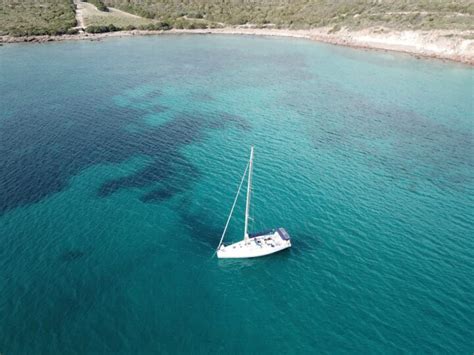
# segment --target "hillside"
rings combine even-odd
[[[364,1],[358,0],[331,1],[327,0],[293,0],[289,1],[263,0],[250,1],[246,0],[188,0],[184,1],[170,0],[89,0],[88,2],[104,12],[104,16],[95,16],[94,25],[109,25],[113,16],[106,16],[107,7],[113,7],[149,19],[165,22],[176,28],[198,28],[228,26],[249,24],[256,27],[271,28],[304,29],[331,26],[335,32],[342,28],[357,30],[378,26],[396,30],[474,30],[474,0],[465,1],[457,0],[407,0],[403,1],[393,0]],[[10,0],[0,2],[0,35],[21,36],[47,34],[63,34],[76,25],[73,0]],[[120,20],[114,19],[114,25],[125,28]],[[144,25],[145,21],[139,21],[138,25]]]
[[[72,0],[8,0],[0,2],[0,35],[22,36],[47,34],[54,35],[66,34],[68,30],[76,25],[74,5]]]
[[[280,28],[292,28],[296,29],[327,26],[344,26],[353,29],[359,29],[382,25],[389,28],[398,29],[472,29],[474,21],[474,1],[448,0],[382,0],[374,1],[348,0],[342,1],[320,0],[288,0],[284,1],[266,0],[210,0],[206,1],[198,0],[177,1],[173,0],[102,0],[107,6],[111,6],[149,18],[172,21],[182,17],[203,19],[213,22],[218,22],[230,25],[240,25],[248,23],[263,26],[274,26]]]

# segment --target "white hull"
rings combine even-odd
[[[263,256],[275,253],[291,247],[291,240],[283,238],[277,230],[271,233],[243,240],[227,246],[222,246],[218,249],[217,254],[218,258],[250,258]]]
[[[284,228],[280,228],[258,233],[248,234],[248,223],[250,207],[252,179],[253,157],[253,145],[251,149],[249,162],[243,175],[229,215],[217,249],[217,254],[218,258],[250,258],[259,257],[275,253],[291,247],[291,242],[290,237]],[[222,244],[228,226],[242,186],[248,170],[248,180],[246,204],[245,215],[244,236],[243,240],[227,246]]]

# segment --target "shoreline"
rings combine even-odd
[[[85,40],[96,41],[112,37],[144,36],[170,34],[219,34],[265,36],[301,38],[336,45],[369,50],[378,50],[399,52],[409,54],[419,58],[431,58],[454,61],[474,66],[474,31],[439,30],[427,31],[395,31],[380,27],[371,28],[357,31],[350,31],[346,29],[342,29],[336,32],[332,32],[330,27],[318,28],[307,30],[270,29],[259,29],[240,26],[212,29],[197,29],[193,30],[175,29],[164,31],[146,31],[142,30],[122,31],[93,34],[89,33],[81,33],[72,35],[52,36],[47,35],[26,37],[0,36],[0,44],[19,43],[39,43],[76,40]]]

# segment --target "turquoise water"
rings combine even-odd
[[[389,53],[359,51],[300,40],[220,36],[165,36],[33,45],[8,45],[0,48],[0,354],[80,353],[333,353],[446,353],[471,354],[474,349],[474,210],[473,71],[469,67]],[[284,226],[293,237],[293,249],[269,257],[249,260],[217,260],[213,256],[252,144],[255,148],[253,230]],[[242,238],[244,204],[240,199],[226,239],[227,243]]]

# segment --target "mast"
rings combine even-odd
[[[253,161],[253,154],[254,148],[252,145],[251,148],[249,164],[248,180],[247,193],[246,204],[245,219],[244,240],[248,240],[249,239],[248,230],[248,221],[250,210],[250,206],[251,186],[252,179]]]

